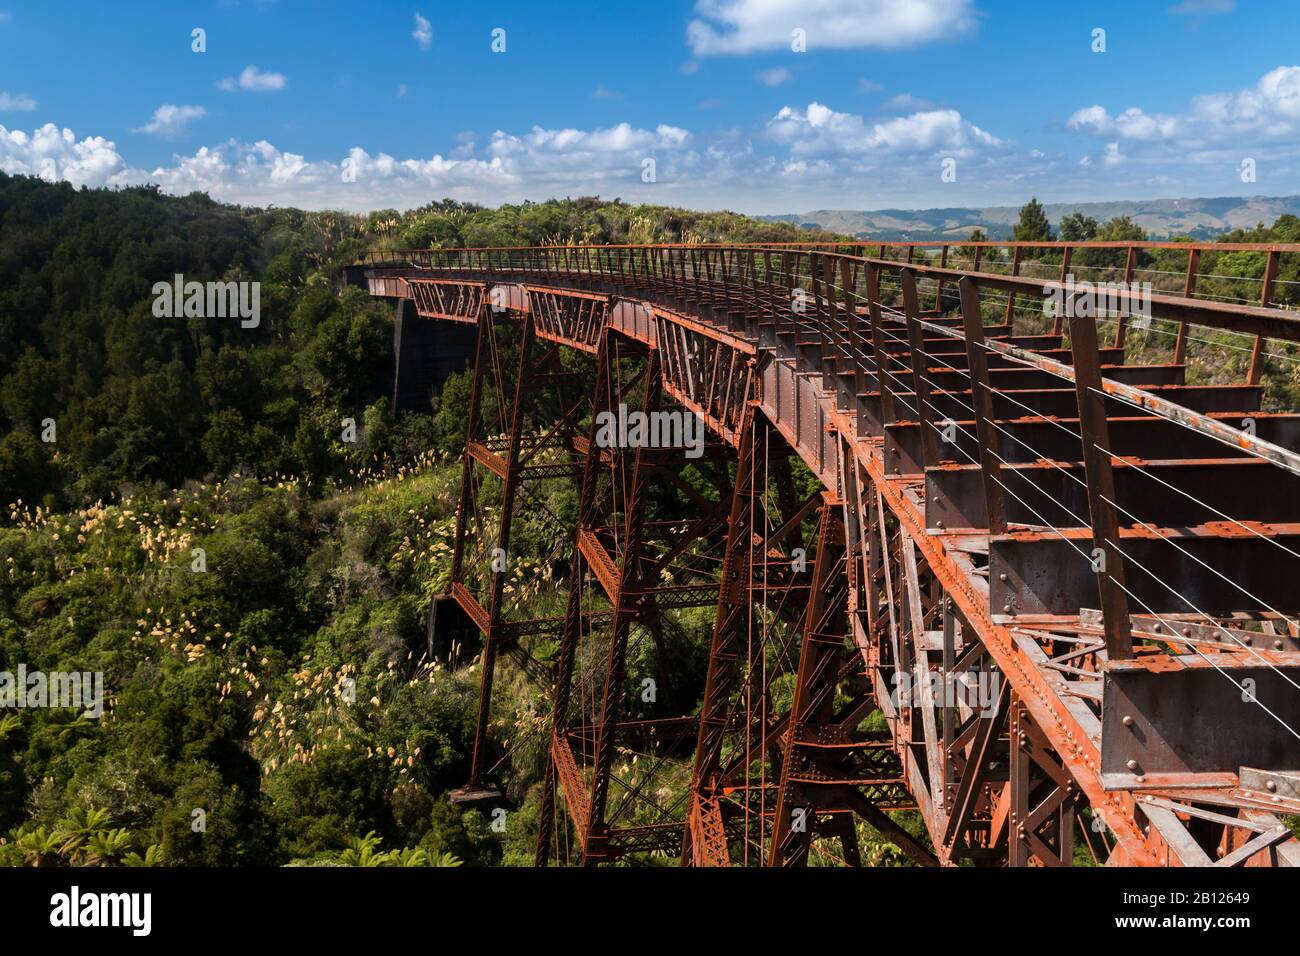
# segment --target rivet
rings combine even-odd
[[[1132,727],[1134,724],[1134,718],[1130,715],[1125,715],[1122,720],[1123,725],[1127,727]]]
[[[1271,792],[1276,791],[1277,785],[1275,781],[1269,780],[1266,784],[1266,788]]]
[[[998,575],[1000,581],[1005,582],[1008,580],[1008,576],[1005,572]]]
[[[1136,771],[1138,768],[1138,762],[1134,759],[1129,759],[1126,764],[1127,768],[1132,771]]]

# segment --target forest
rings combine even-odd
[[[149,187],[92,191],[0,173],[0,668],[103,673],[106,711],[96,719],[69,708],[0,709],[0,865],[524,865],[531,864],[543,755],[536,743],[500,755],[512,825],[499,831],[478,811],[461,812],[445,798],[466,777],[478,682],[474,663],[425,660],[423,640],[430,602],[447,584],[469,388],[467,374],[452,375],[424,412],[391,413],[393,308],[344,283],[344,269],[369,249],[591,243],[842,240],[741,216],[582,198],[488,208],[450,201],[368,214],[231,207],[199,193],[176,198]],[[260,322],[249,328],[236,317],[158,317],[153,287],[177,275],[203,282],[260,282]],[[1035,201],[1025,207],[1016,234],[1025,241],[1145,238],[1133,223],[1069,217],[1054,230]],[[1234,251],[1206,257],[1207,293],[1246,297],[1263,272],[1263,255]],[[525,548],[538,560],[513,583],[539,601],[552,600],[542,559],[552,544],[538,528]],[[1300,241],[1300,219],[1223,236],[1231,242]],[[1300,389],[1288,364],[1265,378],[1270,405],[1294,405]],[[503,728],[535,722],[537,701],[519,699],[492,716]],[[1278,301],[1295,306],[1300,274],[1280,274]],[[898,848],[877,840],[868,862],[899,862]],[[1143,259],[1152,270],[1178,273],[1178,253]],[[1201,360],[1199,375],[1241,373],[1237,364]],[[560,514],[572,506],[572,491],[560,489],[551,505]],[[1148,334],[1134,334],[1134,349],[1155,348]]]

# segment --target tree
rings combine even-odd
[[[1019,221],[1013,231],[1013,238],[1018,242],[1044,242],[1053,240],[1053,233],[1043,205],[1035,198],[1031,198],[1030,202],[1021,208]]]
[[[1129,216],[1120,216],[1112,219],[1095,231],[1094,237],[1099,241],[1126,241],[1141,242],[1147,239],[1146,231],[1132,221]]]
[[[1059,237],[1061,241],[1070,242],[1081,242],[1093,240],[1099,228],[1098,220],[1077,211],[1064,216],[1061,220],[1059,226]]]
[[[1093,277],[1103,277],[1117,280],[1121,278],[1128,259],[1127,249],[1083,249],[1074,258],[1075,266],[1108,270]],[[1087,238],[1101,242],[1143,242],[1147,237],[1145,231],[1127,216],[1115,217],[1098,228]],[[1144,268],[1155,260],[1149,253],[1140,251],[1135,258],[1135,268]]]
[[[956,250],[958,263],[963,267],[973,265],[976,255],[976,246],[961,246]],[[980,243],[989,242],[988,237],[983,229],[977,227],[972,230],[968,240],[971,243]],[[987,262],[987,254],[982,258]]]
[[[46,446],[29,433],[14,431],[0,438],[0,504],[9,504],[18,500],[30,503],[40,503],[47,491],[57,486],[59,470],[49,456]]]

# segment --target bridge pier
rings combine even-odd
[[[392,404],[393,412],[429,412],[431,390],[446,380],[451,373],[464,370],[472,360],[475,341],[475,327],[446,322],[438,322],[419,316],[415,303],[410,299],[403,298],[398,301],[395,318],[393,343],[394,361]]]

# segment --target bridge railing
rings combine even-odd
[[[1135,332],[1142,334],[1147,351],[1157,351],[1154,342],[1167,341],[1173,364],[1186,362],[1189,341],[1249,360],[1243,376],[1248,385],[1261,383],[1265,359],[1296,364],[1298,356],[1269,350],[1269,341],[1296,342],[1300,337],[1296,309],[1300,304],[1300,244],[1202,243],[984,243],[765,244],[742,245],[562,246],[370,252],[362,261],[369,266],[401,265],[442,272],[473,270],[524,274],[575,273],[588,276],[655,277],[691,287],[698,281],[730,283],[739,289],[756,274],[760,282],[807,290],[820,261],[830,257],[872,262],[894,275],[904,264],[932,286],[936,306],[956,307],[956,282],[966,274],[979,279],[983,303],[1000,302],[1006,321],[1041,316],[1046,299],[1060,302],[1065,294],[1113,293],[1114,312],[1097,318],[1113,328],[1113,347],[1123,347]],[[1054,316],[1051,323],[1052,334],[1064,333],[1063,315]],[[1221,333],[1215,341],[1195,334],[1197,326]],[[1222,257],[1235,257],[1229,264],[1238,274],[1225,274]]]

